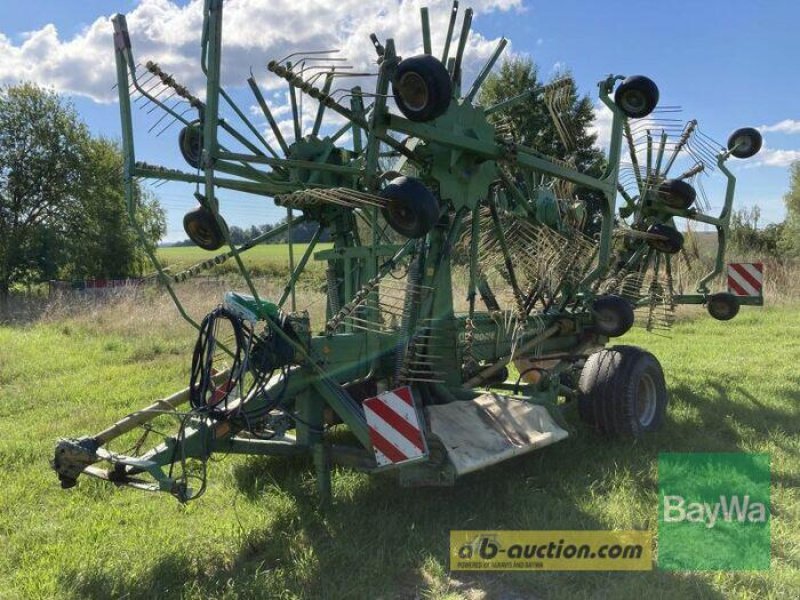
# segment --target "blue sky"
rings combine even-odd
[[[531,55],[546,78],[561,67],[571,70],[583,92],[596,99],[596,82],[609,73],[646,74],[658,83],[663,105],[681,105],[684,119],[697,118],[704,132],[724,143],[732,129],[742,126],[764,127],[765,149],[755,159],[737,162],[737,207],[759,204],[765,222],[783,219],[782,196],[788,187],[788,164],[800,156],[800,80],[796,75],[800,49],[796,28],[800,18],[800,3],[793,1],[624,2],[615,0],[599,2],[516,0],[478,0],[461,4],[476,7],[470,69],[474,72],[500,35],[511,39],[511,52]],[[115,12],[135,13],[130,21],[135,47],[155,54],[162,66],[184,76],[188,83],[198,85],[196,54],[200,36],[192,10],[199,0],[178,2],[166,0],[82,0],[78,2],[34,0],[0,4],[0,83],[29,79],[67,93],[93,132],[118,138],[119,117],[112,91],[110,24],[104,20]],[[230,89],[248,106],[244,91],[235,87],[252,64],[275,110],[286,101],[282,91],[269,87],[265,63],[296,43],[307,48],[333,42],[356,53],[355,63],[370,58],[368,32],[373,30],[393,35],[407,46],[418,43],[418,0],[353,0],[296,2],[287,0],[227,0],[226,11],[231,13],[225,40],[231,47]],[[269,202],[254,202],[252,198],[231,198],[226,215],[233,224],[272,222],[283,214]],[[183,238],[179,220],[192,203],[191,189],[170,185],[156,190],[169,212],[169,239]],[[180,167],[174,130],[157,140],[141,139],[137,158]],[[435,27],[447,16],[449,2],[428,2]],[[719,194],[720,185],[710,178],[706,190]]]

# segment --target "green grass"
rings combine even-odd
[[[333,478],[335,505],[325,513],[317,510],[311,461],[231,457],[211,463],[209,490],[200,500],[183,507],[168,496],[118,488],[84,477],[75,489],[62,491],[48,465],[56,438],[94,432],[129,411],[183,386],[192,339],[188,328],[159,328],[148,336],[144,327],[128,327],[105,315],[0,331],[0,598],[465,598],[664,598],[800,598],[800,312],[795,308],[745,309],[733,322],[721,323],[705,317],[679,323],[668,339],[634,331],[622,341],[648,347],[662,360],[672,399],[665,430],[636,442],[602,439],[576,423],[576,434],[562,442],[460,480],[453,489],[402,489],[393,480],[338,470]],[[523,573],[469,576],[447,573],[448,529],[570,529],[657,528],[657,453],[666,451],[769,452],[772,458],[772,568],[766,572],[718,573]]]
[[[288,244],[261,244],[245,252],[242,256],[245,263],[255,275],[266,275],[281,274],[284,278],[288,264],[289,248]],[[226,247],[214,252],[206,251],[196,246],[185,247],[163,247],[158,249],[158,257],[175,272],[189,267],[225,252]],[[309,244],[296,243],[293,248],[295,263],[299,261]],[[216,272],[229,272],[236,268],[233,260],[229,259],[224,265],[216,268]],[[332,248],[332,243],[320,243],[315,246],[314,252]],[[322,270],[324,263],[311,260],[308,265],[312,269],[318,267]]]

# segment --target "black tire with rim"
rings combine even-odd
[[[707,301],[707,309],[709,313],[715,320],[726,321],[733,319],[738,314],[740,307],[737,297],[730,293],[726,292],[721,292],[710,295]]]
[[[179,147],[183,157],[189,165],[196,169],[200,168],[203,146],[204,142],[203,137],[202,126],[199,121],[194,121],[182,129],[179,134]]]
[[[184,230],[192,241],[198,246],[206,250],[213,251],[219,249],[225,242],[225,236],[219,224],[211,211],[207,208],[201,205],[185,214],[183,221]]]
[[[659,98],[659,91],[655,82],[645,76],[635,75],[626,78],[617,88],[614,95],[614,102],[628,118],[641,118],[650,114],[658,104]]]
[[[697,194],[695,189],[685,181],[678,179],[668,179],[661,183],[658,189],[658,196],[664,204],[672,208],[679,209],[688,209],[695,202]]]
[[[381,196],[389,201],[382,211],[387,223],[398,233],[409,238],[422,238],[435,226],[439,218],[440,212],[439,204],[436,198],[431,192],[420,180],[410,177],[401,176],[390,181],[381,192]]]
[[[420,122],[430,121],[444,114],[449,106],[452,95],[452,83],[446,67],[435,57],[428,55],[418,55],[402,60],[399,64],[394,75],[392,83],[393,96],[398,107],[404,116],[410,120]]]
[[[628,331],[632,326],[634,322],[634,312],[633,307],[629,301],[617,295],[604,295],[596,298],[592,304],[592,312],[594,317],[595,329],[597,332],[607,337],[619,337]]]
[[[647,231],[649,234],[661,236],[660,239],[648,239],[646,243],[659,252],[667,254],[676,254],[682,249],[684,241],[683,235],[673,227],[665,224],[654,224]]]
[[[727,143],[727,147],[733,157],[743,159],[750,158],[759,152],[763,143],[763,139],[761,134],[757,129],[748,127],[735,130],[730,136]]]
[[[664,423],[668,398],[663,371],[656,357],[641,348],[630,346],[617,346],[601,350],[588,358],[580,374],[578,407],[581,419],[604,434],[639,436],[643,434],[660,430]]]

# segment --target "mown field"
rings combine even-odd
[[[288,266],[288,244],[260,244],[242,254],[243,262],[258,275],[285,274]],[[216,252],[206,251],[196,246],[184,247],[162,247],[158,249],[158,258],[174,272],[181,270],[209,259],[220,253],[224,253],[225,247]],[[296,242],[293,246],[295,264],[299,261],[309,245]],[[222,268],[217,267],[217,271],[229,272],[235,269],[234,261],[230,258]],[[332,243],[317,243],[314,253],[331,247]],[[319,263],[315,264],[313,257],[309,264],[310,268],[318,267],[322,268]]]
[[[449,489],[402,489],[393,480],[338,470],[333,478],[334,505],[326,511],[318,510],[311,461],[233,457],[211,461],[209,489],[202,498],[184,507],[167,495],[152,495],[83,478],[75,489],[61,490],[48,464],[57,437],[94,433],[126,413],[186,385],[193,335],[161,296],[147,295],[76,312],[54,311],[32,324],[0,328],[0,598],[449,598],[642,598],[800,598],[800,311],[797,307],[745,308],[736,320],[722,324],[700,313],[680,322],[667,339],[635,330],[622,341],[650,348],[662,361],[672,399],[665,431],[636,442],[603,439],[573,420],[576,432],[567,440],[461,480]],[[448,572],[448,530],[453,529],[657,529],[657,455],[664,451],[769,452],[772,459],[772,567],[765,572],[530,573],[467,575]]]

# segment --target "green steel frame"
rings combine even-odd
[[[361,401],[350,394],[347,387],[367,380],[390,386],[395,381],[397,355],[420,331],[429,333],[429,348],[435,348],[442,380],[414,384],[417,402],[471,399],[516,356],[536,349],[537,355],[564,357],[540,383],[522,386],[525,398],[559,413],[559,396],[575,394],[561,382],[560,375],[609,340],[594,329],[592,286],[608,274],[612,261],[618,183],[625,116],[610,97],[621,76],[609,76],[599,83],[599,99],[613,113],[607,172],[599,179],[551,160],[522,145],[499,143],[488,118],[543,91],[536,89],[486,109],[472,105],[478,89],[506,45],[504,39],[463,99],[454,99],[446,114],[431,122],[414,122],[392,113],[387,104],[390,82],[400,59],[390,38],[380,49],[380,66],[371,107],[365,110],[361,88],[353,88],[349,108],[330,97],[332,74],[319,91],[290,69],[272,62],[269,69],[289,82],[295,111],[297,90],[321,101],[311,135],[286,143],[253,77],[247,81],[278,142],[275,150],[221,86],[223,0],[205,0],[201,65],[207,81],[204,102],[180,88],[200,117],[203,144],[200,169],[192,173],[136,162],[131,93],[140,94],[187,127],[193,123],[146,90],[139,79],[124,15],[113,19],[124,163],[124,184],[131,222],[138,230],[135,178],[149,178],[193,184],[203,190],[203,198],[224,232],[217,190],[229,190],[279,200],[301,190],[349,189],[364,194],[379,195],[382,183],[381,148],[387,146],[399,157],[398,166],[412,166],[423,180],[436,182],[444,209],[440,221],[425,238],[392,245],[383,239],[376,208],[316,207],[244,245],[235,246],[228,237],[226,251],[178,274],[167,273],[153,253],[149,254],[161,282],[188,323],[200,325],[181,305],[175,285],[206,267],[231,258],[237,263],[250,293],[258,303],[260,295],[243,262],[242,254],[305,221],[319,221],[319,230],[292,270],[278,303],[281,308],[291,299],[296,283],[311,259],[326,261],[344,285],[329,289],[329,318],[363,289],[373,304],[378,298],[369,286],[404,262],[415,261],[422,293],[407,319],[396,330],[363,332],[346,323],[329,328],[324,334],[297,340],[268,319],[265,325],[294,350],[296,358],[284,381],[274,381],[268,393],[283,385],[284,406],[294,416],[294,432],[269,440],[250,438],[232,423],[189,413],[179,432],[140,457],[117,455],[103,448],[108,442],[167,411],[177,411],[188,400],[188,389],[128,417],[96,436],[59,442],[61,481],[70,486],[81,472],[144,489],[166,491],[185,501],[198,493],[171,469],[176,458],[204,460],[213,453],[273,455],[306,454],[313,456],[320,494],[329,497],[331,461],[368,471],[377,471]],[[503,165],[543,178],[555,178],[602,192],[601,223],[594,264],[576,285],[565,286],[547,310],[526,313],[515,330],[509,330],[504,312],[475,310],[476,295],[491,296],[478,262],[478,229],[480,208],[490,206],[505,260],[512,261],[495,211],[502,204],[539,226],[528,194],[500,170]],[[704,303],[710,281],[721,272],[735,185],[722,153],[717,164],[728,179],[724,208],[718,217],[652,205],[659,218],[685,217],[717,227],[720,249],[714,270],[701,280],[697,294],[677,298],[677,302]],[[454,309],[451,266],[454,249],[465,230],[469,234],[469,314],[457,314]],[[452,481],[454,474],[446,462],[429,460],[400,467],[402,481]],[[356,444],[334,444],[325,432],[327,409],[350,430]],[[451,67],[457,97],[466,32],[462,32],[455,57],[449,57],[449,34],[442,61]],[[319,138],[325,108],[345,116],[349,124],[330,136]],[[254,144],[220,117],[222,102],[232,110],[256,139]],[[330,228],[334,248],[314,253],[323,227]],[[231,136],[250,152],[233,152],[220,144],[219,133]],[[423,8],[422,25],[424,52],[431,54],[429,17]],[[355,223],[359,217],[369,222],[371,240],[361,240]],[[352,149],[345,151],[335,144],[346,131],[352,132]],[[467,352],[480,369],[467,372],[463,367]],[[631,261],[643,260],[646,253],[641,247],[627,258]],[[259,396],[249,401],[255,411],[267,400]],[[335,165],[329,159],[334,151],[346,159]],[[401,135],[415,141],[405,144],[396,141]],[[455,11],[448,27],[453,32]]]

